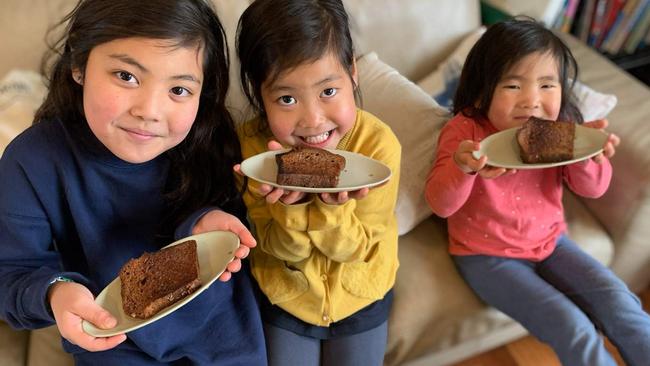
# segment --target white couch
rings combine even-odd
[[[422,170],[431,162],[436,133],[445,117],[435,102],[401,75],[416,83],[436,69],[437,65],[446,59],[464,37],[480,25],[479,1],[463,0],[345,0],[352,19],[358,55],[375,51],[378,57],[369,56],[359,61],[364,107],[391,124],[402,141],[404,152],[401,204],[398,212],[403,227],[408,222],[417,223],[422,215],[422,202],[418,202]],[[447,238],[444,221],[431,215],[399,239],[400,268],[395,289],[395,301],[389,324],[389,337],[385,365],[439,365],[450,364],[525,335],[525,330],[501,313],[482,304],[472,293],[458,275],[446,251]],[[613,159],[614,177],[609,191],[599,200],[584,200],[566,195],[566,213],[572,237],[587,251],[611,267],[635,292],[644,289],[650,281],[650,229],[647,218],[650,213],[650,153],[650,89],[629,76],[602,57],[571,38],[566,38],[581,67],[580,81],[601,92],[618,96],[618,105],[610,114],[611,130],[622,138],[622,143]],[[0,79],[9,71],[18,68],[37,71],[45,47],[43,39],[46,28],[74,6],[75,0],[3,0],[0,4],[0,44],[3,49],[0,59]],[[54,327],[36,331],[15,331],[0,321],[0,365],[68,365],[72,360],[60,350],[60,339]],[[233,36],[238,17],[250,0],[214,0],[230,37],[230,47],[234,47]],[[235,118],[245,119],[245,103],[239,90],[236,67],[234,67],[230,101]],[[30,120],[18,120],[9,128],[20,129],[29,124]],[[411,131],[430,131],[415,137]],[[0,139],[0,152],[8,142]],[[0,104],[0,112],[8,106]]]

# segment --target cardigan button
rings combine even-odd
[[[321,280],[323,281],[327,281],[328,277],[326,274],[322,274],[321,276]]]
[[[328,322],[329,321],[329,317],[327,315],[323,315],[323,320],[324,322]]]

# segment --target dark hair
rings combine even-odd
[[[482,117],[486,118],[496,86],[505,72],[526,56],[534,52],[549,53],[557,61],[559,70],[559,79],[562,89],[559,119],[572,120],[581,123],[583,118],[573,99],[571,91],[578,75],[578,68],[577,63],[570,50],[555,34],[533,19],[521,16],[491,25],[471,50],[463,67],[457,91],[454,98],[453,109],[454,114],[462,113],[470,117]]]
[[[203,82],[197,116],[186,138],[178,145],[166,152],[171,162],[165,193],[168,203],[166,222],[172,226],[164,229],[171,229],[189,214],[200,207],[211,205],[227,207],[239,196],[231,167],[242,160],[240,147],[231,116],[224,105],[229,81],[229,62],[224,30],[212,6],[206,0],[80,0],[76,7],[56,27],[65,26],[65,33],[51,47],[51,53],[45,57],[42,65],[43,73],[49,75],[49,93],[36,114],[34,124],[43,119],[59,119],[70,126],[77,125],[79,130],[86,122],[83,111],[83,88],[72,79],[72,70],[77,69],[84,73],[90,52],[99,45],[118,39],[137,37],[175,41],[175,47],[203,47]],[[54,62],[48,68],[48,61],[53,58]]]
[[[261,93],[262,84],[267,81],[272,83],[285,71],[305,63],[318,60],[328,52],[333,52],[352,80],[354,60],[354,50],[350,32],[348,16],[341,0],[256,0],[245,10],[239,21],[237,33],[237,51],[241,65],[240,76],[243,90],[249,101],[263,120],[266,120]],[[355,84],[355,89],[359,98],[358,89]]]

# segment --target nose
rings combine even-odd
[[[528,88],[524,89],[519,102],[520,103],[520,107],[528,109],[534,109],[539,107],[540,101],[540,94],[538,88]]]
[[[316,127],[321,124],[324,119],[324,113],[322,108],[318,102],[312,102],[303,104],[299,125],[304,128],[312,128]]]
[[[163,96],[159,95],[160,93],[142,88],[136,96],[134,96],[132,100],[131,113],[136,118],[146,121],[156,122],[161,120],[162,110],[164,103]]]

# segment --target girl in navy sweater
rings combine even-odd
[[[207,2],[199,0],[111,0],[82,0],[60,24],[67,24],[65,34],[58,44],[58,58],[51,65],[49,93],[36,115],[34,125],[9,144],[0,162],[0,317],[17,329],[34,329],[56,323],[65,340],[64,348],[73,354],[77,364],[130,365],[161,364],[252,365],[266,364],[263,334],[248,272],[238,270],[255,241],[243,223],[244,209],[230,168],[242,158],[232,119],[224,105],[228,84],[228,60],[224,32],[216,15]],[[115,326],[116,318],[94,303],[94,296],[117,276],[119,269],[127,260],[158,249],[177,238],[212,230],[228,230],[237,234],[242,242],[235,259],[218,281],[178,311],[132,333],[97,339],[83,332],[81,325],[83,319],[105,329]]]

